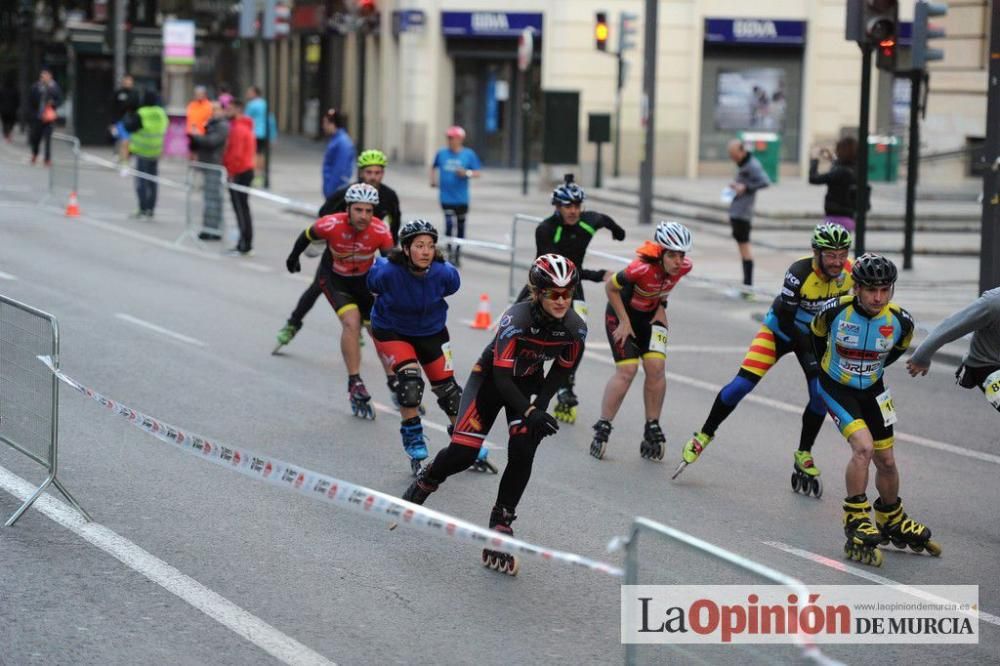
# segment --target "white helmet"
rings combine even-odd
[[[690,252],[692,245],[692,240],[690,232],[684,225],[674,221],[659,221],[654,235],[654,239],[663,249],[681,252]]]
[[[364,183],[357,183],[350,186],[347,190],[344,196],[345,203],[349,205],[353,203],[368,203],[374,206],[379,204],[379,195],[378,191],[374,186]]]

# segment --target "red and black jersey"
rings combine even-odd
[[[612,279],[614,284],[622,290],[622,299],[630,313],[653,313],[662,302],[665,306],[669,294],[683,276],[690,272],[693,266],[692,262],[686,256],[679,272],[672,276],[666,273],[661,263],[650,263],[640,258],[635,259],[627,268],[615,274]]]
[[[478,364],[483,374],[490,375],[493,369],[503,369],[509,371],[515,379],[534,376],[544,371],[544,362],[554,360],[558,366],[568,369],[574,369],[582,357],[587,331],[586,323],[571,308],[561,321],[544,321],[533,313],[538,306],[530,302],[521,302],[511,306],[500,318],[494,340],[484,349]]]
[[[378,252],[392,250],[394,243],[389,229],[378,217],[373,217],[370,224],[363,230],[359,231],[349,222],[349,213],[343,212],[322,217],[306,230],[306,237],[309,241],[326,240],[334,273],[343,276],[363,275],[371,268]]]

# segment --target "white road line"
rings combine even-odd
[[[124,313],[116,313],[115,317],[121,320],[135,325],[161,334],[186,343],[201,347],[207,347],[207,344],[194,338],[178,333]]]
[[[850,565],[844,562],[802,549],[777,541],[761,541],[766,545],[796,556],[863,579],[879,584],[894,587],[912,596],[937,604],[954,604],[955,602],[914,587],[900,583],[858,567]],[[1000,617],[985,612],[980,609],[978,613],[979,619],[996,626],[1000,626]],[[901,556],[907,556],[904,552]]]
[[[17,277],[13,275],[0,271],[0,279],[12,281],[16,281]]]
[[[899,440],[925,447],[973,459],[1000,465],[1000,456],[973,450],[943,442],[896,431],[895,438]],[[799,405],[793,405],[777,400],[750,393],[743,400],[763,405],[792,414],[801,415],[803,407]],[[706,381],[667,371],[666,376],[668,380],[698,388],[717,394],[724,387]],[[612,358],[594,351],[585,351],[585,356],[608,365],[615,365]],[[668,355],[671,348],[668,347]]]
[[[388,414],[399,415],[399,410],[391,406],[374,401],[372,401],[373,407],[380,412]],[[423,425],[439,432],[442,432],[447,434],[448,430],[447,426],[436,423],[422,418],[421,421]],[[486,440],[485,444],[490,451],[506,451],[506,446],[498,445]]]
[[[45,493],[38,499],[32,508],[120,561],[126,566],[139,573],[285,664],[300,666],[312,665],[335,666],[333,662],[287,635],[108,528],[93,522],[88,523],[76,511]],[[35,489],[26,481],[0,466],[0,487],[23,502]]]

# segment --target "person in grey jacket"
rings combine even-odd
[[[979,387],[986,395],[987,400],[1000,412],[1000,287],[984,292],[977,300],[941,322],[921,344],[905,364],[911,376],[926,375],[935,352],[942,346],[971,332],[972,338],[968,353],[956,373],[957,383],[964,388]]]
[[[756,194],[758,190],[768,187],[771,183],[760,162],[745,147],[740,139],[732,139],[727,146],[728,155],[738,168],[736,176],[729,186],[733,196],[729,209],[729,213],[733,236],[737,243],[742,262],[743,274],[743,284],[748,288],[752,286],[753,262],[750,241],[750,233]],[[752,298],[752,293],[747,289],[744,293],[745,297]]]
[[[221,166],[223,153],[229,133],[229,125],[226,119],[224,110],[219,102],[212,102],[212,116],[206,125],[204,134],[189,134],[189,148],[194,152],[199,162]],[[222,239],[223,187],[222,171],[214,169],[200,169],[204,177],[203,204],[203,229],[199,234],[199,240],[217,241]]]

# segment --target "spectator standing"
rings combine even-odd
[[[263,177],[266,167],[267,152],[270,144],[270,130],[268,105],[266,100],[261,95],[260,89],[255,85],[250,85],[246,92],[245,115],[249,117],[253,123],[256,142],[255,175],[254,185],[263,185]]]
[[[17,119],[17,114],[20,104],[20,94],[13,79],[8,77],[3,80],[2,88],[0,88],[0,123],[2,123],[2,129],[4,138],[8,143],[12,142],[11,134]]]
[[[42,68],[38,81],[31,87],[29,96],[30,108],[32,113],[29,137],[32,155],[31,160],[32,164],[36,163],[43,141],[44,143],[44,161],[46,166],[51,166],[51,136],[57,117],[56,109],[63,102],[63,95],[60,88],[53,78],[50,70]]]
[[[445,234],[449,237],[465,238],[465,225],[470,201],[469,180],[480,176],[481,163],[476,153],[463,145],[467,132],[461,127],[456,125],[449,128],[446,133],[447,147],[438,151],[430,170],[430,184],[432,188],[440,185],[439,198],[445,217]],[[453,247],[453,243],[448,243],[449,260],[457,267],[460,263],[460,246]]]
[[[163,150],[164,139],[169,122],[166,112],[160,104],[158,94],[151,90],[146,90],[143,95],[141,104],[134,114],[130,114],[125,122],[126,129],[130,132],[129,151],[136,156],[136,170],[153,178],[136,177],[136,187],[139,209],[133,214],[134,218],[153,218],[157,195],[157,184],[154,179],[158,173],[158,162]]]
[[[196,86],[194,89],[194,96],[191,102],[187,106],[186,111],[187,133],[193,135],[199,135],[204,134],[206,126],[212,115],[212,103],[207,97],[207,92],[205,86]]]
[[[244,187],[249,187],[253,182],[256,148],[256,142],[253,121],[245,115],[242,101],[234,99],[230,104],[230,130],[223,157],[223,162],[231,182]],[[240,233],[238,244],[230,253],[248,257],[252,252],[253,231],[248,193],[230,189],[230,194]]]
[[[205,133],[200,135],[189,134],[189,146],[199,162],[221,166],[230,128],[220,101],[212,104],[213,112],[212,117],[206,125]],[[224,186],[221,173],[214,169],[204,169],[203,174],[203,228],[199,235],[199,239],[209,241],[217,241],[222,239],[223,195]]]
[[[127,164],[129,152],[128,147],[129,134],[124,125],[124,120],[127,115],[134,112],[138,107],[140,102],[139,93],[134,87],[134,78],[126,73],[122,78],[118,89],[114,92],[113,101],[113,115],[114,122],[111,128],[111,134],[115,138],[118,158],[121,164]]]
[[[222,107],[223,110],[228,111],[228,107],[235,98],[231,93],[228,84],[223,83],[219,85],[219,93],[217,96],[217,100]]]
[[[354,174],[356,155],[355,147],[345,128],[346,124],[346,116],[338,110],[330,108],[323,116],[322,124],[324,133],[330,137],[325,150],[322,169],[323,185],[323,195],[327,200],[340,188],[351,183]]]
[[[737,243],[742,262],[744,291],[743,296],[748,300],[752,299],[753,260],[750,239],[750,235],[756,192],[771,184],[760,162],[744,146],[742,140],[734,139],[728,143],[727,148],[730,158],[737,166],[736,176],[727,189],[731,192],[732,198],[729,209],[732,234]]]
[[[809,184],[826,185],[827,191],[824,202],[825,221],[840,225],[853,233],[855,226],[857,183],[855,167],[858,144],[856,138],[848,136],[839,140],[835,147],[835,157],[825,148],[814,152],[809,164]],[[821,175],[818,170],[820,158],[832,161],[830,169]]]

